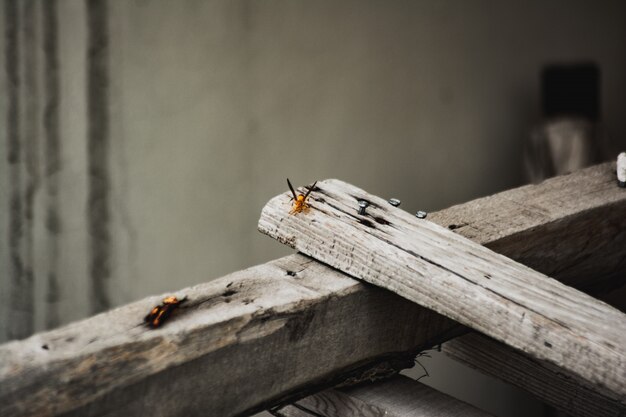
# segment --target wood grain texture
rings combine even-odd
[[[430,220],[481,243],[499,252],[532,264],[539,270],[552,273],[562,281],[572,283],[602,295],[601,299],[624,311],[626,306],[623,289],[606,294],[607,289],[621,285],[626,274],[623,262],[626,245],[622,231],[626,229],[626,219],[622,214],[626,209],[626,193],[619,193],[613,182],[611,172],[612,164],[604,164],[569,175],[551,179],[541,184],[523,187],[465,203],[428,215]],[[562,369],[545,362],[536,360],[490,338],[472,332],[443,344],[443,349],[449,356],[483,372],[526,390],[557,409],[573,416],[618,416],[626,413],[624,405],[590,389],[570,375],[565,375]],[[300,408],[281,408],[282,415],[303,416],[314,415]],[[567,241],[571,243],[556,250],[553,242]],[[358,410],[344,413],[344,417],[361,415]],[[372,385],[362,385],[361,390],[375,389]],[[584,275],[592,269],[596,275]],[[568,268],[559,267],[567,261]],[[585,198],[570,198],[580,195]]]
[[[401,358],[440,337],[445,337],[451,322],[392,293],[362,283],[300,255],[293,255],[176,293],[190,296],[190,305],[160,330],[148,331],[139,324],[149,308],[161,301],[157,295],[65,327],[0,346],[0,415],[114,415],[134,413],[160,415],[196,414],[200,409],[208,415],[231,416],[267,407],[327,388],[360,367],[392,357]],[[429,219],[444,226],[467,223],[453,230],[508,256],[537,260],[539,269],[573,265],[556,274],[560,278],[585,265],[606,276],[622,271],[625,246],[618,245],[626,227],[626,219],[622,214],[626,205],[626,193],[607,186],[614,178],[614,168],[607,164],[533,186],[512,190],[429,215]],[[556,242],[567,239],[569,257],[559,256],[559,252],[526,242],[539,242],[548,234]],[[555,212],[547,219],[536,214],[560,198],[564,217]],[[595,221],[604,227],[589,227],[584,240],[569,235],[576,224],[592,225]],[[531,212],[508,202],[524,197],[537,208]],[[563,196],[585,194],[584,201],[576,205]],[[194,399],[186,404],[176,400],[183,396]],[[201,305],[194,306],[194,301],[205,300]]]
[[[619,311],[585,294],[460,236],[432,222],[421,220],[354,186],[337,180],[319,182],[309,199],[311,210],[300,215],[289,215],[290,203],[288,194],[282,194],[273,199],[264,207],[259,223],[261,231],[298,250],[349,274],[389,290],[538,358],[563,368],[585,380],[596,389],[621,402],[626,402],[626,316]],[[357,215],[357,202],[360,198],[371,202],[366,215]]]
[[[333,389],[324,391],[305,398],[273,412],[278,417],[346,417],[350,416],[371,417],[429,417],[433,416],[448,417],[486,417],[492,415],[470,405],[402,375],[397,375],[389,379],[345,389]]]
[[[358,282],[303,255],[294,255],[239,272],[211,282],[182,290],[175,294],[190,298],[161,329],[151,330],[142,324],[143,317],[163,296],[151,297],[68,326],[0,346],[0,413],[3,417],[52,415],[83,416],[151,415],[156,416],[186,416],[199,414],[218,416],[245,415],[283,401],[334,385],[348,377],[358,378],[360,369],[369,369],[372,363],[387,361],[400,369],[412,366],[414,354],[423,348],[449,338],[446,331],[458,327],[455,323],[392,294]]]
[[[488,337],[473,332],[456,338],[442,345],[442,349],[448,356],[473,368],[530,392],[542,401],[567,414],[576,417],[614,417],[626,415],[626,405],[592,390],[562,369],[543,361],[538,361]],[[622,311],[626,311],[626,285],[616,291],[604,294],[600,298]]]
[[[615,163],[604,163],[571,174],[549,179],[540,184],[520,187],[451,207],[429,215],[428,220],[450,229],[459,234],[527,266],[570,285],[594,294],[601,294],[626,284],[626,191],[615,186]]]
[[[562,369],[551,364],[533,358],[485,336],[475,333],[471,333],[442,344],[442,350],[452,358],[480,371],[521,388],[533,394],[542,401],[567,414],[576,417],[614,417],[626,415],[626,405],[590,389],[575,376],[567,373]]]

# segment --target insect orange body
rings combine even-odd
[[[165,320],[170,317],[174,310],[187,300],[187,296],[179,300],[174,296],[164,298],[161,305],[156,306],[151,310],[149,314],[144,317],[144,321],[149,327],[156,328],[162,325]]]
[[[292,209],[290,210],[290,214],[295,214],[303,212],[308,210],[309,206],[306,202],[306,200],[313,189],[316,185],[317,181],[311,186],[305,194],[296,194],[296,193],[289,180],[290,179],[286,179],[293,196],[292,198],[293,202]]]

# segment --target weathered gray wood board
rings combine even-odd
[[[544,402],[569,415],[576,417],[611,417],[626,415],[626,406],[596,391],[591,390],[574,376],[555,366],[532,358],[483,335],[472,333],[454,339],[442,345],[442,350],[451,357],[467,365],[528,391]]]
[[[492,415],[405,376],[397,375],[389,379],[368,384],[344,389],[331,389],[312,395],[273,412],[278,417],[346,417],[350,416],[371,417],[484,417]]]
[[[615,163],[604,163],[571,174],[549,179],[540,184],[524,186],[448,208],[428,216],[428,220],[449,228],[457,233],[536,270],[577,288],[593,293],[605,293],[612,288],[626,285],[626,192],[615,185]]]
[[[523,264],[569,285],[593,293],[605,293],[612,288],[626,285],[626,192],[615,185],[615,163],[604,163],[571,174],[549,179],[540,184],[520,187],[451,207],[428,216],[428,220],[448,228],[459,234]]]
[[[261,231],[302,252],[358,278],[390,290],[412,301],[436,311],[518,349],[563,368],[615,399],[626,403],[626,315],[602,302],[460,236],[434,223],[421,220],[354,186],[337,180],[320,181],[310,196],[311,208],[308,212],[290,216],[290,199],[287,193],[277,196],[264,207],[259,223]],[[366,215],[357,215],[357,202],[360,198],[370,202]]]
[[[116,415],[133,412],[157,415],[183,415],[201,410],[207,414],[227,416],[287,400],[294,392],[302,395],[331,386],[335,379],[366,362],[389,357],[399,358],[438,337],[445,337],[450,322],[391,293],[359,282],[300,255],[294,255],[177,293],[191,297],[190,306],[161,329],[150,332],[140,325],[142,317],[161,298],[155,296],[59,329],[0,346],[0,415],[56,415],[74,410],[73,415]],[[541,270],[567,265],[593,266],[598,274],[608,276],[623,268],[625,245],[618,245],[626,227],[626,193],[608,186],[615,183],[610,163],[537,185],[509,191],[428,215],[430,219],[444,226],[466,224],[455,231],[512,257],[520,256],[538,261],[535,267]],[[525,242],[540,241],[548,233],[558,242],[560,236],[570,241],[568,258]],[[602,227],[589,227],[588,237],[595,243],[569,237],[570,230],[577,224],[591,225],[598,221]],[[528,201],[536,209],[530,212],[511,201]],[[567,195],[583,195],[585,200],[575,205]],[[555,201],[561,201],[563,217],[559,217],[557,208],[549,209]],[[573,266],[555,274],[560,278],[577,269]],[[182,403],[177,399],[185,397],[194,401]],[[536,213],[550,210],[548,218]],[[198,300],[206,300],[201,306],[192,307]]]
[[[472,333],[458,337],[442,345],[442,350],[450,357],[478,370],[528,391],[546,403],[563,412],[575,417],[594,417],[626,415],[626,405],[620,403],[588,388],[585,384],[580,383],[574,376],[566,374],[564,370],[547,363],[533,359],[505,345],[485,336],[472,332]],[[604,294],[600,297],[603,301],[610,300],[612,305],[622,311],[626,311],[626,286],[616,291]]]
[[[542,361],[535,360],[520,352],[492,339],[474,332],[454,338],[440,346],[448,356],[473,368],[530,392],[543,402],[550,405],[556,409],[574,417],[614,417],[626,414],[626,406],[587,387],[571,375],[565,374],[563,369]],[[368,407],[389,412],[385,407],[386,399],[368,395],[369,390],[379,392],[381,383],[361,384],[357,389],[345,389],[338,393],[335,389],[311,395],[319,399],[312,401],[312,404],[324,404],[323,399],[335,392],[340,397],[342,403],[361,403],[359,399],[352,399],[352,395],[368,396]],[[294,406],[281,408],[277,415],[297,416],[326,415],[321,408],[304,407],[305,399],[301,399]],[[341,408],[341,417],[361,417],[362,411],[358,406]],[[397,398],[396,403],[404,403],[413,401],[413,395]],[[404,385],[422,385],[420,382],[406,379]],[[620,299],[620,303],[614,306],[622,309],[626,304],[626,300]],[[605,294],[601,297],[612,296],[614,294]],[[412,392],[408,388],[402,392]]]
[[[626,274],[620,262],[624,257],[619,252],[626,250],[622,230],[626,230],[624,193],[616,193],[609,163],[570,175],[549,180],[542,184],[523,187],[466,203],[429,215],[429,219],[500,252],[534,263],[536,268],[543,271],[551,271],[563,281],[582,284],[583,288],[592,289],[612,305],[624,312],[626,303],[623,290],[605,293],[607,289],[620,284]],[[625,406],[588,388],[557,367],[531,358],[492,339],[473,333],[451,340],[443,345],[443,351],[453,358],[481,371],[526,390],[557,409],[573,416],[616,416],[626,412]],[[563,240],[574,242],[557,251],[548,245],[551,240],[557,242]],[[311,415],[294,407],[280,409],[286,415]],[[599,273],[601,279],[592,279],[582,271],[593,270]],[[590,227],[592,232],[580,235],[581,226]],[[344,417],[360,415],[358,410],[344,413]],[[558,268],[567,257],[569,268]],[[528,242],[544,241],[544,245],[529,245]],[[580,246],[585,238],[594,244]],[[567,197],[573,195],[585,195],[582,199]],[[524,234],[528,234],[528,239],[516,239]],[[361,390],[375,389],[366,384]],[[603,203],[610,200],[609,210]],[[607,278],[617,279],[613,284]],[[601,281],[606,285],[593,285]],[[556,221],[557,225],[545,227]],[[550,214],[538,216],[538,212]],[[613,229],[605,226],[613,223]],[[377,403],[368,404],[375,407]]]
[[[275,404],[294,394],[303,395],[341,382],[344,376],[358,376],[358,370],[373,361],[391,360],[400,368],[411,366],[413,357],[407,354],[449,338],[446,331],[458,327],[455,323],[392,294],[360,283],[303,255],[293,255],[178,292],[179,296],[188,296],[189,300],[162,328],[151,330],[142,325],[142,318],[162,297],[152,297],[59,329],[0,346],[0,416],[70,415],[83,416],[131,415],[182,416],[194,415],[235,416]]]

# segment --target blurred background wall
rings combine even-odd
[[[255,231],[260,209],[269,198],[286,190],[286,176],[299,186],[330,177],[344,179],[383,197],[399,197],[407,211],[435,210],[522,184],[522,149],[532,127],[541,121],[539,71],[547,63],[593,60],[601,70],[601,121],[610,142],[608,156],[626,147],[626,5],[625,1],[549,0],[291,1],[39,0],[2,0],[0,82],[0,341],[19,338],[149,295],[175,290],[289,253],[288,249]]]

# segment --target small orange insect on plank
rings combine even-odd
[[[290,210],[290,214],[295,214],[303,212],[308,210],[309,206],[306,202],[306,200],[311,192],[315,187],[317,180],[312,186],[308,187],[308,191],[304,194],[296,194],[294,188],[287,177],[287,182],[293,196],[292,198],[293,202],[292,209]]]
[[[156,328],[162,325],[180,305],[187,300],[186,296],[179,301],[176,296],[170,296],[163,299],[162,304],[156,306],[151,310],[149,314],[144,317],[144,321],[148,326],[152,328]]]

